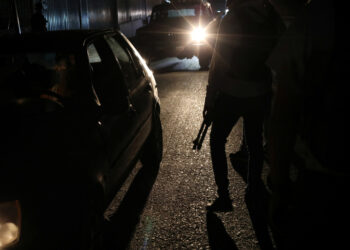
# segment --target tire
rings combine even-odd
[[[199,56],[199,64],[201,69],[205,70],[209,68],[210,61],[211,59],[211,55],[204,55],[206,54]]]
[[[143,165],[148,165],[159,166],[159,165],[162,160],[163,152],[163,139],[161,122],[159,114],[159,112],[155,112],[153,115],[152,124],[152,129],[143,147],[143,150],[140,159]]]

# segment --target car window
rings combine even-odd
[[[131,47],[128,43],[129,42],[125,41],[123,37],[120,37],[116,35],[117,36],[113,36],[116,40],[120,42],[120,44],[123,44],[123,47],[128,51],[130,56],[132,57],[134,66],[136,70],[138,75],[144,75],[144,68],[140,65],[142,64],[140,60],[142,59],[143,60],[136,49]]]
[[[40,94],[48,91],[53,92],[62,97],[69,98],[76,92],[77,71],[76,58],[75,54],[67,52],[48,51],[46,52],[29,52],[20,54],[2,55],[0,56],[3,60],[0,66],[0,70],[2,77],[2,83],[11,83],[13,89],[24,94],[35,93]]]
[[[111,60],[110,53],[106,44],[102,40],[98,40],[88,45],[87,50],[88,59],[90,64],[92,83],[93,81],[93,86],[99,101],[106,109],[113,112],[119,109],[118,105],[121,104],[123,98],[127,96],[127,91],[125,87],[119,67],[115,60]]]
[[[105,38],[113,53],[115,57],[119,63],[123,73],[125,79],[125,83],[130,90],[134,89],[137,85],[137,79],[139,78],[140,74],[139,68],[135,64],[130,52],[126,46],[118,41],[113,37],[109,36],[105,36]]]
[[[154,21],[160,21],[166,19],[168,16],[167,10],[154,10],[151,15],[151,20]]]
[[[201,15],[201,13],[198,13],[195,8],[180,8],[176,9],[160,9],[153,12],[151,17],[152,21],[160,21],[169,18],[189,17],[194,17],[198,15]]]
[[[166,6],[154,8],[151,15],[151,21],[156,21],[158,22],[167,19],[174,19],[183,17],[192,18],[197,17],[212,18],[213,14],[210,6],[206,4],[205,5],[199,4],[193,4],[189,3],[189,4],[182,5],[182,4],[178,6],[174,5],[174,6]]]
[[[178,9],[168,10],[168,17],[170,18],[177,17],[181,17],[186,16],[184,17],[191,16],[195,16],[196,14],[196,13],[194,8],[190,9]]]
[[[76,81],[78,81],[77,72],[76,59],[74,55],[70,54],[55,54],[55,65],[53,66],[53,70],[54,76],[52,80],[53,87],[52,85],[51,91],[56,93],[61,96],[66,97],[70,97],[75,92],[74,87],[78,85]]]
[[[100,63],[101,61],[101,59],[98,53],[94,44],[90,44],[92,45],[88,46],[87,51],[88,55],[89,63]]]

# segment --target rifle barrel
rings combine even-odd
[[[201,125],[200,129],[196,138],[193,142],[194,146],[193,144],[193,149],[195,149],[200,150],[202,145],[202,143],[204,139],[207,132],[209,126],[205,121],[204,119]]]

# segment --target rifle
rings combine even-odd
[[[204,117],[199,131],[196,138],[193,142],[193,150],[200,150],[208,129],[210,126],[213,120],[213,113],[215,109],[216,108],[210,108],[212,109],[207,109],[205,113],[204,112]],[[219,93],[221,92],[217,92],[215,96],[215,103],[217,102],[221,94]],[[208,90],[208,85],[207,87],[207,92]]]
[[[197,150],[199,151],[201,149],[203,141],[206,135],[208,129],[211,124],[211,121],[208,121],[208,119],[204,118],[201,125],[200,129],[196,138],[193,142],[193,150]]]

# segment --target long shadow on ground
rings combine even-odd
[[[275,249],[272,239],[272,237],[269,232],[268,221],[268,210],[269,194],[262,182],[258,192],[258,193],[254,194],[246,195],[245,199],[247,207],[256,236],[260,246],[261,250],[271,250]]]
[[[206,216],[207,218],[207,229],[210,247],[210,249],[215,250],[238,250],[238,249],[234,241],[226,231],[224,226],[221,220],[212,212],[208,211]]]
[[[143,210],[158,174],[159,166],[143,166],[134,179],[117,210],[110,219],[109,224],[108,222],[104,233],[103,246],[103,250],[127,249]]]
[[[250,194],[245,196],[245,199],[247,207],[251,220],[257,239],[262,250],[270,250],[275,249],[274,245],[269,232],[268,221],[268,212],[269,194],[262,180],[257,191],[260,193],[256,193]],[[232,166],[236,172],[240,175],[245,182],[247,181],[248,163],[247,159],[236,159],[231,153],[230,159]]]

